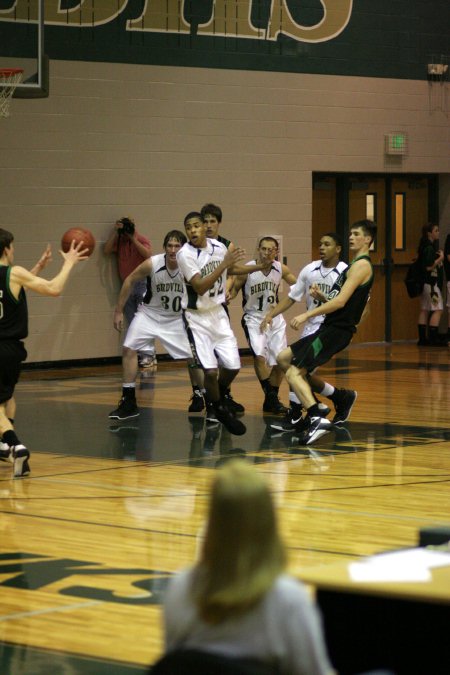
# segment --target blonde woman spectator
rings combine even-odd
[[[248,662],[258,663],[281,675],[325,675],[333,672],[327,654],[319,616],[304,587],[300,582],[284,572],[286,557],[285,549],[279,535],[273,501],[266,481],[253,467],[242,460],[232,460],[218,471],[212,487],[208,520],[203,548],[198,563],[175,576],[169,585],[164,608],[165,644],[168,653],[181,649],[202,651],[209,658],[213,654],[236,660],[236,672],[248,672],[239,670],[238,664]]]

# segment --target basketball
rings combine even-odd
[[[71,228],[64,233],[61,240],[61,247],[64,252],[67,252],[69,250],[72,240],[75,240],[76,244],[83,240],[84,247],[88,249],[88,255],[91,255],[95,247],[95,239],[93,235],[88,229],[75,227]]]

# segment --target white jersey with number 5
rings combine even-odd
[[[189,282],[197,273],[203,277],[208,275],[218,267],[225,257],[227,250],[226,246],[217,240],[207,238],[205,248],[197,248],[188,242],[177,253],[178,264],[185,281],[185,291],[182,303],[183,309],[205,312],[224,304],[226,299],[226,269],[212,287],[203,295],[197,294]]]
[[[336,280],[347,267],[346,262],[340,261],[335,267],[329,268],[325,267],[320,259],[307,264],[301,271],[295,284],[291,286],[288,295],[293,301],[300,302],[305,295],[307,310],[313,309],[321,304],[309,295],[309,289],[313,284],[317,284],[322,293],[327,296]],[[324,319],[324,315],[320,315],[308,320],[305,324],[302,333],[302,337],[312,334],[319,328]]]

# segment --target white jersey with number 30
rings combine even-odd
[[[152,271],[149,277],[147,277],[147,291],[144,297],[144,303],[154,311],[168,315],[180,315],[181,307],[181,302],[184,291],[184,283],[179,269],[171,270],[167,267],[165,254],[158,254],[151,257]]]

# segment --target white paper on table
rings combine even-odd
[[[415,548],[385,553],[370,557],[361,562],[350,563],[348,567],[349,576],[353,581],[370,582],[426,582],[431,580],[430,569],[437,567],[450,565],[450,554],[424,548]]]

